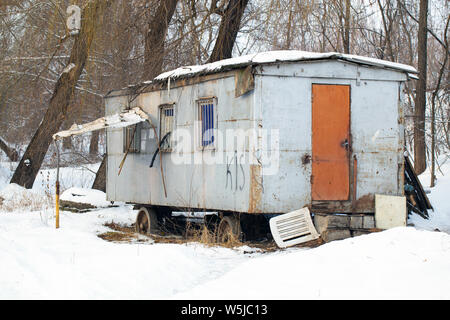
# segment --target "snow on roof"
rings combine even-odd
[[[230,69],[251,65],[267,64],[277,62],[289,62],[332,59],[341,60],[383,68],[387,68],[403,72],[414,74],[418,73],[414,67],[408,65],[372,58],[348,54],[344,54],[335,52],[323,53],[310,52],[293,50],[282,50],[278,51],[270,51],[247,55],[239,57],[222,60],[215,62],[202,65],[184,66],[161,74],[154,79],[154,81],[162,81],[172,79],[194,76],[200,74],[206,74],[219,72]]]

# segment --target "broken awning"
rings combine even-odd
[[[53,139],[56,140],[74,135],[78,135],[89,132],[106,128],[118,128],[125,127],[141,122],[146,121],[150,121],[149,116],[139,107],[135,107],[131,109],[110,116],[102,117],[91,122],[82,125],[74,124],[67,130],[61,131],[53,135]]]

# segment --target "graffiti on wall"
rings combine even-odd
[[[245,178],[245,173],[243,165],[244,161],[244,155],[243,153],[238,156],[238,152],[235,151],[233,156],[227,156],[226,169],[226,184],[225,188],[233,191],[238,191],[236,190],[242,191],[246,183]]]

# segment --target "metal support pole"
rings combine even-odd
[[[55,139],[55,144],[57,155],[57,165],[56,184],[55,183],[56,191],[55,200],[56,202],[56,229],[60,228],[59,227],[59,203],[60,189],[59,176],[60,156],[57,139],[56,141]]]

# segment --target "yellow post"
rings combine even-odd
[[[56,138],[55,141],[54,139],[57,156],[57,166],[56,181],[55,185],[56,189],[56,193],[55,197],[56,201],[56,229],[60,228],[59,227],[59,202],[60,190],[59,175],[59,171],[60,157],[58,145]]]
[[[60,190],[59,181],[56,181],[56,213],[56,228],[59,228],[59,198]]]

